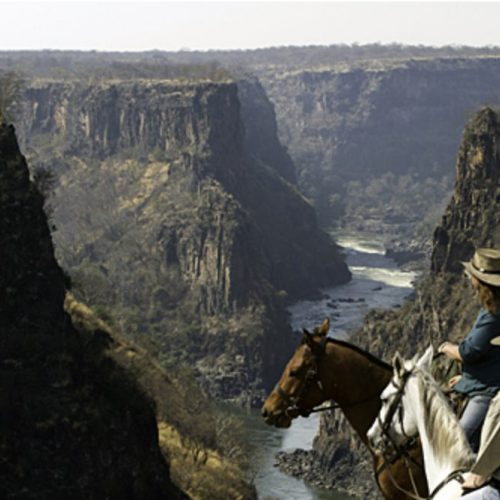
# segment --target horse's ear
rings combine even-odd
[[[302,344],[306,344],[311,347],[314,343],[313,336],[308,330],[304,329],[303,330]]]
[[[418,367],[427,371],[430,371],[433,359],[433,347],[434,346],[430,345],[425,352],[416,363]]]
[[[319,328],[318,327],[317,334],[320,335],[322,337],[327,335],[330,327],[330,320],[327,316],[323,322]]]
[[[393,363],[394,370],[396,374],[401,375],[404,369],[404,361],[399,352],[396,352],[393,358],[392,365]]]

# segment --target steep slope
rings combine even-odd
[[[224,500],[228,498],[252,500],[258,496],[246,476],[248,461],[248,445],[239,425],[235,419],[214,406],[201,392],[193,380],[186,379],[186,372],[174,376],[165,371],[145,349],[131,342],[101,319],[90,309],[68,292],[65,299],[65,308],[77,330],[87,337],[91,331],[106,348],[106,355],[133,377],[136,382],[153,402],[158,425],[160,444],[163,454],[168,457],[172,480],[194,500],[207,498]]]
[[[463,274],[460,262],[470,259],[476,247],[500,247],[500,115],[488,108],[484,108],[470,121],[464,132],[456,166],[456,182],[454,192],[440,224],[435,231],[430,273],[416,286],[416,298],[408,302],[399,310],[390,312],[374,311],[368,314],[361,329],[352,336],[352,342],[387,360],[397,351],[408,357],[423,350],[431,343],[436,347],[447,338],[458,342],[469,332],[479,308],[479,303]],[[340,414],[323,418],[320,432],[315,440],[313,461],[316,475],[328,477],[334,482],[356,488],[346,471],[357,465],[361,474],[369,468],[367,454],[351,453],[349,449],[360,450],[360,444],[352,439],[348,425]]]
[[[190,362],[196,369],[208,390],[216,396],[257,404],[264,388],[274,382],[292,344],[284,305],[285,301],[309,295],[322,286],[347,281],[350,275],[333,243],[318,229],[313,209],[293,185],[293,165],[274,135],[264,141],[266,127],[271,135],[276,129],[273,112],[260,87],[250,82],[241,91],[244,96],[244,116],[252,115],[244,132],[236,83],[148,81],[129,81],[92,84],[50,82],[32,86],[27,92],[27,103],[22,130],[28,147],[42,152],[32,159],[40,167],[56,165],[52,172],[58,183],[51,202],[56,226],[55,240],[59,258],[70,271],[78,290],[93,305],[103,306],[114,321],[155,350],[165,363]],[[257,141],[262,148],[252,150]]]
[[[297,167],[297,175],[301,189],[314,200],[322,223],[328,225],[341,215],[351,227],[381,230],[412,235],[425,216],[432,216],[421,232],[429,233],[443,209],[442,199],[448,197],[452,187],[452,170],[464,120],[480,106],[499,104],[500,64],[498,57],[487,58],[374,61],[367,63],[340,64],[317,69],[289,71],[262,71],[260,78],[276,109],[280,139],[287,147]]]
[[[160,451],[157,428],[152,404],[128,373],[106,356],[99,332],[86,336],[78,334],[64,310],[65,278],[55,260],[49,229],[42,208],[42,197],[30,181],[26,163],[19,151],[13,127],[0,125],[0,232],[2,236],[0,286],[0,364],[2,372],[0,379],[1,448],[0,461],[0,497],[7,499],[43,499],[66,498],[84,499],[121,498],[128,499],[159,498],[185,498],[169,479],[169,468]]]

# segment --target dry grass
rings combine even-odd
[[[169,458],[171,470],[171,476],[174,482],[194,500],[213,499],[242,499],[255,498],[255,493],[249,485],[242,481],[241,471],[235,464],[221,456],[217,451],[202,447],[197,443],[180,435],[176,429],[164,422],[159,422],[159,429],[160,444],[163,452]]]

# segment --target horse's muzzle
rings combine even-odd
[[[261,411],[261,414],[267,424],[275,426],[281,428],[285,428],[289,427],[291,423],[291,419],[287,412],[282,410],[271,412],[268,411],[263,407]]]

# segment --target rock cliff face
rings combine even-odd
[[[49,230],[42,206],[42,197],[30,181],[27,165],[19,150],[13,128],[0,125],[0,231],[2,238],[0,253],[0,336],[1,348],[0,407],[1,418],[0,495],[4,499],[105,498],[184,498],[183,494],[170,482],[168,466],[160,452],[156,422],[151,402],[127,373],[107,356],[98,331],[82,335],[76,331],[64,310],[65,278],[55,259]]]
[[[194,362],[208,389],[215,395],[247,402],[256,401],[257,389],[274,382],[290,350],[291,339],[283,305],[285,301],[309,295],[321,286],[347,281],[350,275],[335,247],[317,226],[313,209],[293,185],[293,165],[273,134],[276,129],[273,112],[260,87],[251,82],[241,83],[242,114],[235,82],[183,84],[135,81],[85,86],[52,82],[28,89],[22,132],[28,146],[43,153],[33,160],[40,165],[56,164],[57,187],[51,201],[56,226],[55,241],[61,260],[92,304],[105,306],[117,323],[130,324],[136,337],[155,345],[160,357],[177,362],[181,359]],[[250,117],[245,128],[241,117]]]
[[[280,175],[284,179],[296,185],[296,178],[295,165],[286,150],[279,142],[277,126],[274,107],[268,98],[260,82],[256,78],[238,79],[238,94],[241,105],[241,116],[245,129],[245,143],[246,151],[268,165],[272,166]]]
[[[382,221],[388,225],[409,222],[415,226],[432,210],[442,214],[441,200],[449,195],[452,185],[451,174],[464,120],[480,106],[499,104],[500,59],[488,58],[387,61],[375,61],[370,64],[341,65],[326,69],[273,72],[264,72],[261,76],[264,87],[276,109],[280,140],[287,146],[296,166],[300,188],[314,200],[323,224],[331,224],[335,216],[344,215],[348,223],[357,224],[365,229]]]
[[[456,166],[457,178],[453,195],[440,224],[435,231],[431,269],[427,277],[417,284],[415,299],[407,303],[398,311],[386,312],[374,311],[366,317],[363,327],[352,336],[352,342],[387,360],[391,359],[396,350],[408,357],[421,352],[431,343],[436,347],[447,338],[457,342],[469,332],[480,305],[470,286],[462,276],[461,261],[470,259],[476,247],[500,247],[500,213],[498,209],[500,189],[500,116],[487,107],[477,114],[470,122],[464,132]],[[318,458],[315,464],[324,474],[338,479],[340,483],[350,487],[354,485],[343,477],[342,461],[347,459],[341,452],[350,439],[350,430],[342,416],[325,417],[314,445]],[[360,471],[368,466],[367,454],[359,454],[360,444],[352,443],[351,448],[357,451],[353,454],[347,454],[348,462],[360,462]]]
[[[434,236],[434,249],[431,268],[433,273],[460,273],[462,269],[460,262],[469,259],[478,246],[494,247],[500,245],[500,232],[498,206],[500,202],[500,171],[499,130],[500,126],[498,114],[487,108],[477,115],[466,130],[459,154],[455,192],[445,213],[441,224],[436,230]]]

